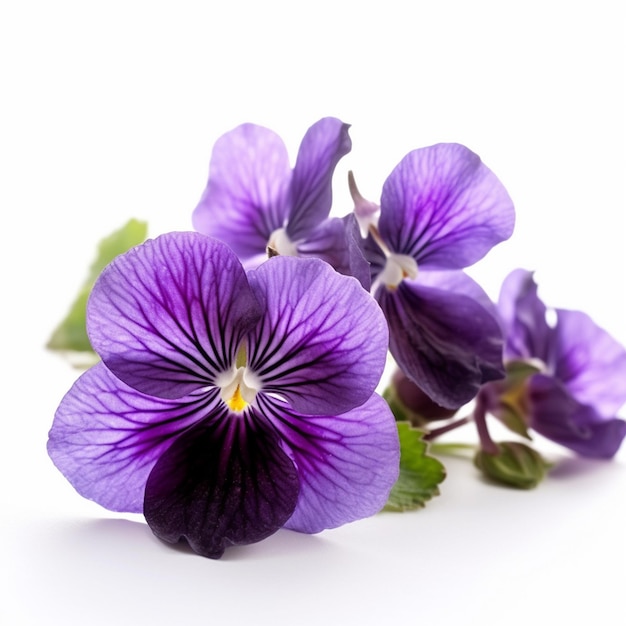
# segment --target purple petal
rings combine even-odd
[[[88,305],[88,330],[93,347],[112,372],[129,385],[144,393],[165,398],[181,397],[213,383],[217,373],[230,368],[243,338],[259,317],[259,305],[250,289],[243,269],[233,252],[223,243],[197,233],[169,233],[139,246],[114,260],[103,272],[94,286]]]
[[[506,190],[494,174],[483,164],[478,156],[461,144],[439,144],[410,152],[394,169],[383,186],[379,224],[380,235],[392,252],[412,256],[423,269],[461,269],[478,261],[496,244],[510,237],[513,231],[515,216],[512,202]]]
[[[287,195],[291,176],[291,170],[287,150],[281,138],[271,130],[252,124],[243,124],[218,139],[212,151],[207,186],[192,216],[194,228],[204,234],[213,236],[229,244],[243,260],[260,253],[265,253],[267,243],[274,230],[283,227],[288,215]]]
[[[334,218],[326,220],[313,229],[309,234],[306,240],[298,246],[298,255],[304,258],[318,258],[328,263],[339,273],[357,278],[364,289],[369,290],[371,282],[369,265],[362,253],[355,237],[359,233],[354,233],[344,219]],[[358,230],[358,225],[354,221],[354,227]]]
[[[282,403],[262,398],[262,409],[272,420],[290,450],[300,477],[300,493],[295,511],[285,527],[302,532],[314,533],[375,514],[385,505],[390,491],[398,476],[399,466],[399,444],[396,424],[387,404],[378,395],[373,395],[364,405],[338,416],[305,416],[291,410]]]
[[[341,413],[360,405],[370,397],[379,381],[385,364],[388,332],[383,315],[373,298],[364,290],[356,279],[338,274],[327,264],[317,259],[298,259],[291,257],[274,257],[249,274],[250,283],[260,301],[266,302],[266,314],[251,336],[249,359],[250,367],[261,380],[264,392],[276,394],[287,400],[294,409],[303,413],[320,415]]]
[[[557,351],[554,375],[565,384],[568,390],[579,403],[592,405],[602,416],[613,417],[626,401],[626,349],[604,330],[595,324],[589,316],[582,312],[557,309],[557,324],[555,328]]]
[[[314,227],[328,217],[332,202],[332,178],[337,162],[351,150],[351,140],[348,134],[349,125],[335,118],[329,117],[320,120],[309,129],[302,140],[293,172],[290,191],[290,212],[286,229],[289,237],[293,242],[306,238]]]
[[[537,295],[537,285],[533,278],[533,273],[522,269],[518,269],[511,272],[502,283],[498,304],[498,310],[503,327],[505,338],[505,356],[509,359],[538,359],[548,365],[552,362],[553,342],[552,330],[546,321],[547,308]]]
[[[262,540],[283,526],[294,510],[299,490],[298,477],[293,463],[283,451],[274,431],[251,412],[241,415],[225,413],[223,419],[212,422],[203,422],[184,432],[159,459],[147,481],[144,508],[146,520],[154,533],[164,541],[175,543],[184,538],[196,553],[218,559],[229,545],[248,544]]]
[[[442,272],[433,273],[421,272],[416,282],[403,280],[395,291],[381,286],[376,295],[388,321],[390,332],[390,351],[400,367],[433,401],[446,408],[457,408],[471,400],[483,383],[504,377],[504,370],[502,360],[502,335],[497,321],[490,311],[469,294],[480,288],[462,273]]]
[[[49,435],[48,452],[55,465],[82,496],[95,501],[111,511],[142,512],[145,483],[152,468],[157,460],[171,444],[173,438],[192,424],[215,411],[217,392],[172,401],[145,396],[120,381],[100,362],[83,374],[64,397],[58,409]]]
[[[528,394],[532,415],[531,428],[547,438],[574,451],[582,456],[594,458],[610,458],[615,455],[626,435],[626,422],[616,418],[603,418],[593,407],[577,402],[560,382],[544,375],[535,375],[530,380]]]

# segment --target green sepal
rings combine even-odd
[[[506,364],[506,378],[504,382],[505,388],[500,397],[500,406],[498,414],[499,420],[511,431],[530,440],[526,418],[528,413],[526,405],[525,392],[525,386],[529,377],[539,372],[539,368],[530,363],[521,361],[511,361]]]
[[[494,454],[481,450],[477,452],[474,458],[474,464],[486,477],[498,483],[522,489],[530,489],[536,487],[544,478],[551,465],[535,450],[523,442],[501,442],[497,444],[498,452]]]
[[[406,421],[398,421],[397,425],[400,444],[400,471],[399,476],[391,491],[384,510],[398,512],[417,509],[424,507],[427,501],[439,494],[438,485],[444,480],[446,473],[443,464],[438,460],[428,455],[428,444],[423,440],[424,432],[413,427]]]
[[[383,399],[386,401],[396,420],[397,421],[401,421],[412,422],[413,415],[400,401],[397,396],[397,393],[393,385],[389,385],[383,390],[382,395]]]
[[[95,281],[106,265],[119,255],[145,240],[147,235],[147,223],[132,218],[122,227],[100,241],[96,256],[91,265],[88,274],[68,312],[52,333],[46,345],[49,350],[70,354],[75,353],[80,353],[93,356],[94,361],[96,358],[86,332],[86,307],[88,298]],[[90,356],[84,357],[89,362]]]

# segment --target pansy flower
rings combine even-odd
[[[498,304],[505,335],[505,359],[511,373],[506,381],[488,384],[481,392],[482,403],[488,411],[505,420],[513,413],[524,421],[526,426],[547,438],[586,457],[609,458],[616,454],[626,434],[626,422],[615,415],[626,401],[626,349],[583,312],[560,309],[549,310],[538,296],[538,289],[531,272],[517,268],[503,282]],[[525,368],[526,376],[518,376]]]
[[[500,181],[473,152],[460,144],[440,144],[412,151],[403,158],[384,183],[378,212],[377,205],[362,198],[351,178],[351,190],[355,203],[354,218],[363,233],[362,248],[371,268],[372,292],[385,313],[390,328],[390,351],[404,373],[436,403],[447,408],[457,408],[473,398],[484,382],[503,377],[502,337],[492,305],[484,291],[461,270],[483,257],[492,247],[512,235],[515,217],[512,201]]]
[[[97,279],[88,303],[88,333],[101,362],[83,374],[61,401],[50,432],[48,448],[52,460],[80,494],[114,511],[142,512],[154,533],[168,543],[186,539],[195,552],[217,559],[229,545],[257,542],[283,527],[312,534],[380,511],[398,474],[399,446],[395,421],[385,402],[373,393],[384,367],[387,344],[386,323],[377,305],[355,279],[338,274],[324,262],[314,259],[272,258],[247,274],[229,246],[198,233],[170,233],[146,242],[114,260]]]
[[[361,257],[351,254],[341,219],[328,217],[332,202],[332,177],[338,161],[351,150],[349,126],[333,116],[321,119],[308,129],[300,145],[295,165],[291,168],[287,149],[281,138],[270,129],[250,123],[242,124],[219,138],[214,146],[210,162],[208,181],[200,201],[192,215],[193,226],[198,231],[225,241],[248,267],[255,266],[270,254],[320,258],[328,262],[339,272],[356,276],[362,280],[369,280],[365,265],[351,266],[354,261],[361,261]]]

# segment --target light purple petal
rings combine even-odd
[[[338,416],[306,416],[290,410],[284,403],[263,399],[261,410],[270,417],[287,445],[296,465],[300,479],[300,493],[295,511],[284,526],[301,532],[314,533],[375,514],[385,505],[390,491],[398,476],[399,468],[399,444],[396,424],[387,403],[374,394],[364,405]]]
[[[185,538],[195,552],[211,558],[219,558],[229,545],[247,544],[262,540],[283,526],[294,510],[299,492],[299,480],[293,463],[283,450],[274,430],[251,412],[234,416],[226,411],[223,419],[199,424],[181,434],[160,458],[148,478],[145,493],[144,514],[151,529],[162,540],[175,544]]]
[[[348,134],[349,125],[336,118],[327,117],[320,120],[310,127],[301,143],[292,176],[290,192],[290,209],[287,227],[287,235],[293,242],[306,238],[314,227],[328,217],[332,202],[332,178],[337,162],[351,150],[351,140]]]
[[[233,252],[225,244],[197,233],[169,233],[139,246],[114,260],[103,272],[95,284],[88,305],[88,332],[94,349],[113,373],[129,385],[144,393],[165,398],[181,397],[213,383],[217,373],[229,369],[245,334],[258,320],[260,309],[250,289],[243,269]]]
[[[626,422],[616,418],[604,418],[591,406],[582,404],[574,399],[560,382],[548,376],[539,374],[531,377],[527,394],[531,411],[531,427],[540,434],[586,457],[597,458],[611,458],[617,453],[626,435]]]
[[[470,295],[478,286],[469,286],[470,278],[460,273],[443,272],[429,278],[422,272],[416,281],[403,280],[395,291],[381,286],[376,295],[388,321],[390,333],[390,350],[395,360],[409,378],[434,401],[445,408],[458,408],[472,399],[483,383],[504,377],[504,370],[502,360],[502,334],[497,321],[490,311]]]
[[[503,282],[500,292],[498,303],[498,310],[505,337],[505,358],[510,359],[539,359],[548,366],[552,366],[554,347],[553,333],[547,321],[547,308],[537,295],[537,285],[534,280],[533,273],[522,269],[516,269],[509,274]]]
[[[287,150],[281,138],[271,130],[252,124],[243,124],[218,139],[214,146],[211,158],[207,186],[198,205],[195,209],[192,218],[194,228],[204,234],[213,236],[227,243],[243,260],[265,251],[267,243],[273,231],[283,226],[288,216],[287,194],[291,177],[291,170]]]
[[[513,231],[515,216],[512,202],[504,186],[473,152],[460,144],[439,144],[409,152],[394,169],[383,186],[379,224],[380,235],[392,252],[412,256],[423,269],[462,269],[481,259],[493,246],[509,237]]]
[[[249,274],[250,283],[259,300],[267,303],[266,312],[261,323],[256,326],[250,337],[249,365],[263,383],[263,392],[277,394],[288,401],[295,410],[309,414],[334,414],[349,410],[363,403],[370,397],[379,381],[385,364],[388,334],[386,322],[377,304],[356,279],[338,274],[327,264],[317,259],[298,259],[291,257],[274,257]]]
[[[158,399],[143,395],[120,381],[100,362],[82,375],[62,400],[57,410],[49,435],[48,452],[55,465],[82,496],[95,501],[110,510],[142,513],[145,484],[152,467],[178,434],[194,423],[211,415],[218,404],[217,392],[173,400]]]
[[[356,237],[358,233],[354,233],[351,228],[352,224],[344,219],[332,218],[324,221],[313,229],[305,240],[298,247],[298,256],[305,258],[318,258],[328,263],[339,273],[357,278],[364,289],[369,290],[371,284],[369,264],[360,250]],[[354,221],[354,228],[358,229],[358,225]]]
[[[557,323],[554,330],[556,337],[555,377],[562,381],[579,403],[592,405],[602,416],[613,417],[626,401],[626,349],[597,324],[586,314],[582,312],[557,309]]]

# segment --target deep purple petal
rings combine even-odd
[[[382,238],[394,253],[412,256],[423,269],[461,269],[478,261],[496,244],[510,237],[513,231],[515,216],[512,202],[506,190],[494,174],[483,164],[478,156],[461,144],[439,144],[415,150],[406,155],[389,176],[383,187],[379,228]]]
[[[227,409],[221,420],[203,422],[184,432],[158,460],[147,481],[144,508],[144,514],[151,529],[162,540],[175,544],[184,538],[196,553],[213,558],[219,558],[227,546],[253,543],[262,540],[283,526],[293,512],[298,497],[299,485],[297,473],[293,463],[283,451],[275,433],[251,412],[240,415],[229,414]]]
[[[148,241],[114,260],[103,272],[95,284],[88,305],[88,331],[93,347],[113,373],[131,386],[144,393],[165,398],[181,397],[212,383],[217,373],[229,369],[245,334],[259,317],[259,306],[249,287],[244,271],[233,252],[223,243],[197,233],[170,233]]]
[[[457,408],[471,400],[483,383],[504,377],[504,370],[502,360],[502,335],[497,320],[481,303],[469,295],[476,287],[468,287],[469,278],[460,273],[441,272],[427,279],[423,271],[416,282],[403,280],[395,291],[381,286],[376,295],[388,321],[390,332],[390,351],[400,367],[433,401],[446,408]]]
[[[339,273],[357,278],[364,289],[369,290],[371,282],[370,277],[370,267],[359,247],[354,233],[344,219],[336,218],[331,218],[325,220],[311,231],[306,240],[298,245],[298,255],[304,258],[311,257],[321,259],[329,264]],[[354,226],[358,231],[358,225],[354,221]]]
[[[281,138],[271,130],[252,124],[243,124],[218,139],[213,148],[207,185],[200,201],[193,213],[192,220],[194,228],[204,234],[216,237],[231,246],[238,256],[245,259],[264,252],[270,236],[274,230],[283,227],[288,215],[287,195],[291,176],[291,170],[287,150]]]
[[[516,269],[509,274],[503,282],[500,292],[498,303],[498,309],[505,337],[505,358],[510,359],[538,359],[548,366],[552,366],[554,347],[554,341],[553,332],[547,321],[547,308],[539,298],[537,292],[537,285],[534,280],[533,273],[522,269]]]
[[[593,407],[577,402],[560,382],[547,376],[538,374],[532,377],[529,384],[528,395],[531,411],[531,428],[547,438],[574,451],[583,456],[594,458],[610,458],[615,455],[626,435],[626,422],[620,419],[603,417]]]
[[[330,415],[347,411],[365,402],[372,394],[379,381],[385,364],[388,337],[387,324],[377,304],[356,279],[338,274],[327,264],[317,259],[298,259],[291,257],[274,257],[249,274],[250,283],[260,301],[266,302],[266,312],[261,323],[256,326],[250,337],[249,365],[263,383],[263,392],[281,395],[296,410],[306,414]]]
[[[261,397],[261,410],[270,417],[290,450],[300,477],[300,493],[295,511],[285,526],[301,532],[314,533],[372,515],[382,509],[399,472],[399,443],[395,420],[386,402],[374,394],[364,405],[338,416],[306,416],[290,410],[285,404]]]
[[[556,337],[556,350],[554,375],[565,384],[570,393],[581,403],[592,405],[596,411],[607,417],[613,417],[626,401],[626,349],[584,313],[557,309],[557,323],[554,330]]]
[[[289,238],[294,242],[307,237],[314,227],[328,217],[332,202],[332,178],[335,168],[341,158],[351,150],[351,140],[348,133],[349,126],[336,118],[327,117],[320,120],[310,127],[301,143],[292,176],[290,192],[290,211],[286,228]]]
[[[58,408],[49,434],[48,453],[56,466],[81,495],[113,511],[142,512],[145,483],[156,461],[170,445],[174,437],[195,422],[210,415],[217,407],[217,391],[176,400],[159,399],[146,396],[127,386],[114,376],[103,364],[99,363],[83,374],[64,397]]]

